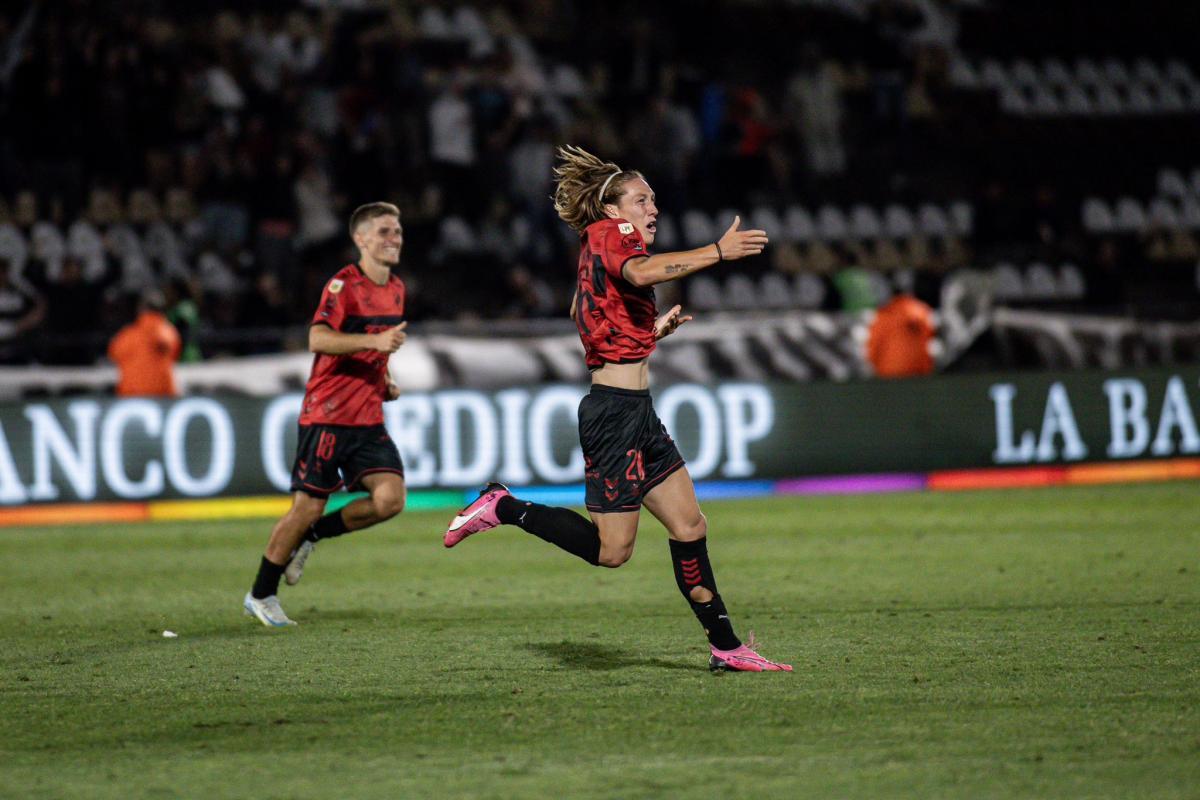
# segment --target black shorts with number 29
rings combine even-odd
[[[304,492],[315,497],[325,497],[344,486],[350,491],[361,491],[361,479],[367,475],[382,472],[404,475],[404,468],[399,452],[383,425],[366,426],[316,425],[299,425],[298,447],[292,473],[291,490]]]
[[[579,406],[579,436],[585,460],[586,507],[594,512],[619,512],[640,510],[645,494],[684,464],[676,445],[655,413],[648,390],[630,390],[594,384]]]

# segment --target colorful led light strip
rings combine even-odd
[[[1200,459],[1164,459],[1166,460],[937,471],[929,473],[891,473],[803,477],[782,480],[700,481],[695,485],[700,501],[769,496],[837,495],[918,491],[952,491],[1068,485],[1088,485],[1200,479]],[[171,521],[276,518],[288,510],[291,500],[285,495],[262,497],[237,497],[190,500],[50,504],[0,507],[0,527],[22,527],[113,522]],[[409,510],[453,510],[477,497],[477,491],[437,490],[409,492],[407,506]],[[514,492],[523,499],[544,504],[582,506],[584,496],[583,484],[559,486],[514,487]],[[335,511],[363,494],[339,494],[331,497],[326,510]]]

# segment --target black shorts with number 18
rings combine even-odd
[[[579,405],[579,435],[585,462],[586,506],[590,511],[601,512],[634,511],[640,509],[645,494],[685,464],[674,442],[657,416],[648,390],[630,390],[594,384],[588,394]]]
[[[291,490],[303,492],[315,497],[325,497],[344,486],[350,491],[361,491],[361,479],[367,475],[382,472],[404,475],[404,468],[399,452],[383,425],[366,426],[316,425],[300,425],[296,457],[292,472]]]

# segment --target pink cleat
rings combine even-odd
[[[496,514],[496,505],[501,498],[511,495],[506,486],[492,481],[481,491],[478,498],[462,510],[451,522],[444,536],[444,546],[448,548],[453,547],[467,537],[476,533],[488,530],[501,524]]]
[[[714,672],[725,671],[748,671],[752,672],[773,671],[781,671],[790,672],[794,670],[791,665],[773,662],[760,656],[753,648],[755,644],[754,636],[752,632],[747,641],[737,648],[729,651],[722,651],[710,645],[711,653],[709,664],[710,670]]]

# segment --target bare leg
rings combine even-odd
[[[281,566],[286,564],[308,530],[320,517],[326,504],[326,498],[314,497],[303,492],[296,492],[293,496],[292,506],[275,525],[264,553],[265,557],[273,563]]]
[[[380,472],[363,477],[361,483],[370,493],[368,497],[358,499],[346,505],[340,512],[347,530],[353,531],[372,526],[395,516],[403,510],[406,502],[406,486],[403,477],[398,474]]]
[[[644,505],[666,528],[670,537],[676,541],[693,542],[705,539],[707,534],[707,521],[700,509],[690,475],[685,467],[678,470],[653,489],[644,499]],[[688,592],[689,598],[695,602],[706,603],[712,600],[713,591],[701,585],[697,585]]]
[[[630,512],[590,513],[592,520],[597,527],[601,543],[599,559],[599,565],[612,568],[616,568],[627,562],[633,553],[640,514],[639,510]]]
[[[694,541],[704,538],[707,532],[707,521],[700,509],[691,477],[685,466],[674,472],[649,492],[643,500],[644,505],[666,528],[671,538],[680,541]]]

